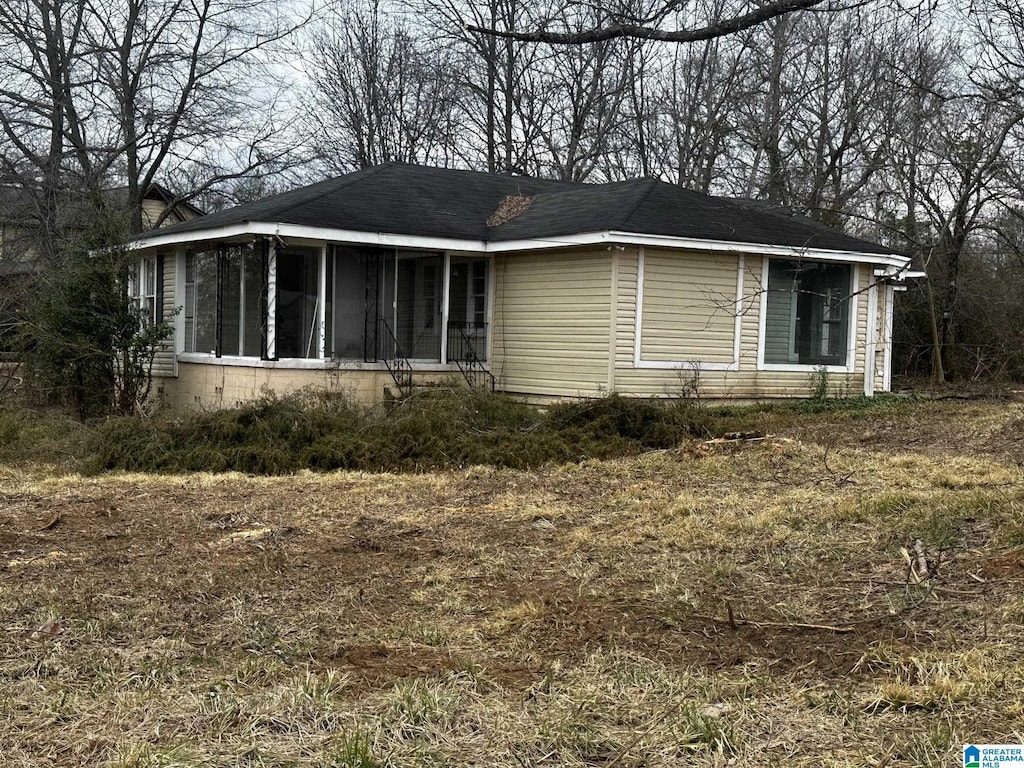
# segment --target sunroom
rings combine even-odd
[[[179,361],[260,366],[275,362],[293,368],[333,366],[345,368],[390,367],[399,360],[410,369],[436,369],[450,366],[456,373],[462,363],[486,364],[489,345],[490,259],[486,256],[260,238],[246,242],[198,243],[177,251],[178,296],[182,296],[176,346]]]

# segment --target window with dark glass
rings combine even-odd
[[[827,365],[844,366],[848,363],[848,341],[851,318],[852,266],[841,264],[772,259],[769,263],[764,348],[764,363],[771,364]]]

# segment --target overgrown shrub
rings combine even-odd
[[[87,450],[84,446],[88,429],[62,411],[30,409],[19,404],[0,406],[0,464],[12,465],[38,463],[71,467],[77,463],[77,458]]]
[[[455,388],[441,388],[368,409],[339,396],[308,392],[279,398],[266,397],[239,409],[207,413],[176,421],[147,421],[135,418],[110,419],[93,430],[85,471],[124,470],[163,472],[232,470],[255,474],[287,474],[303,469],[322,470],[409,471],[477,465],[523,468],[548,463],[631,455],[645,450],[671,448],[687,438],[705,439],[730,431],[750,429],[773,407],[707,408],[684,402],[656,402],[612,396],[551,406],[545,411],[500,395]],[[841,408],[841,401],[829,401],[831,408]]]
[[[124,248],[104,248],[94,251],[77,248],[69,251],[42,273],[24,309],[24,319],[17,325],[16,352],[34,386],[47,402],[70,405],[80,418],[87,419],[114,413],[134,414],[149,397],[153,359],[160,344],[172,331],[169,324],[148,322],[129,296],[128,284],[135,257]]]

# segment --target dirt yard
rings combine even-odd
[[[266,480],[240,475],[49,477],[42,468],[0,469],[0,763],[6,766],[349,766],[904,766],[954,766],[963,742],[1024,743],[1024,409],[1005,401],[921,403],[898,413],[815,415],[760,442],[690,444],[640,457],[524,472],[483,468],[423,475],[309,474]]]

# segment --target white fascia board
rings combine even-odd
[[[490,242],[449,238],[416,236],[325,228],[270,222],[245,222],[218,228],[160,235],[159,231],[128,244],[133,249],[158,248],[173,244],[228,239],[248,236],[271,236],[421,250],[456,251],[483,253],[502,253],[605,244],[616,244],[750,254],[824,261],[851,262],[869,262],[905,269],[910,263],[908,258],[894,254],[883,254],[796,247],[609,231],[600,231],[545,238]]]
[[[479,252],[486,250],[484,241],[465,240],[366,232],[267,222],[245,222],[222,227],[178,233],[162,234],[157,231],[142,239],[129,243],[129,247],[138,249],[157,248],[172,244],[224,240],[248,236],[264,236],[358,244],[428,250],[445,250]]]
[[[611,231],[605,234],[608,242],[644,245],[653,247],[680,248],[709,251],[720,251],[791,258],[798,258],[819,261],[854,262],[862,263],[869,262],[902,268],[910,263],[910,258],[894,254],[885,254],[762,244],[655,235],[637,234]]]
[[[874,277],[889,278],[896,280],[918,279],[927,278],[927,273],[923,271],[910,269],[909,261],[906,266],[902,269],[890,267],[882,269],[875,269],[873,272]]]

